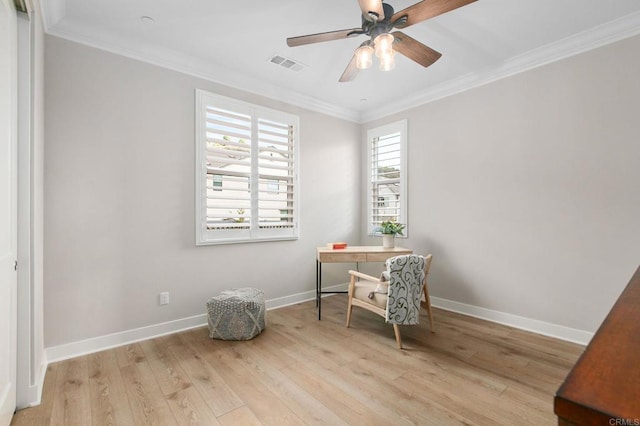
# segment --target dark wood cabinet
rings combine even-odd
[[[554,402],[554,409],[560,425],[594,425],[623,426],[640,425],[640,267],[639,267],[580,358],[558,390]]]

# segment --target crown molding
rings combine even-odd
[[[66,0],[40,0],[40,6],[43,19],[43,23],[45,31],[49,33],[49,29],[54,27],[66,14]]]
[[[435,86],[429,89],[395,102],[389,103],[382,107],[373,109],[361,114],[361,123],[365,123],[407,110],[511,76],[609,44],[640,34],[640,11],[618,19],[535,49],[507,60],[499,67],[487,71],[470,73]]]
[[[319,100],[292,90],[275,85],[267,84],[260,80],[237,73],[212,62],[208,62],[176,51],[154,49],[150,47],[140,49],[125,47],[124,42],[119,45],[111,42],[105,42],[69,28],[63,25],[58,25],[49,29],[48,34],[112,53],[206,80],[215,83],[289,104],[295,106],[353,122],[360,123],[360,112]]]
[[[499,67],[479,72],[470,73],[450,80],[397,101],[388,103],[380,107],[361,112],[325,102],[289,89],[274,85],[266,84],[258,79],[241,75],[214,63],[205,61],[174,51],[125,47],[127,43],[116,44],[88,36],[64,25],[57,25],[66,14],[66,0],[47,0],[41,2],[45,31],[49,34],[96,48],[233,88],[280,101],[302,108],[358,123],[365,123],[395,114],[520,73],[640,34],[640,11],[535,49],[507,60]]]

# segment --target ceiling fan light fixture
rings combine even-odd
[[[374,49],[369,45],[359,46],[355,53],[356,57],[356,67],[359,69],[367,69],[371,67],[373,62],[373,57]]]
[[[393,35],[387,33],[383,33],[374,38],[375,55],[379,58],[383,58],[382,57],[389,54],[389,52],[393,52],[393,47],[392,47],[394,39]]]
[[[368,37],[367,41],[354,51],[348,64],[338,81],[345,82],[352,81],[357,75],[359,70],[368,68],[372,66],[371,47],[379,61],[379,68],[383,71],[388,71],[395,68],[395,53],[397,52],[425,68],[430,66],[440,58],[442,54],[396,29],[408,27],[477,1],[478,0],[421,0],[416,3],[397,12],[386,0],[358,0],[361,12],[361,27],[286,38],[287,46],[292,47],[343,39],[355,36],[364,35]]]

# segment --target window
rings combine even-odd
[[[406,159],[407,155],[407,121],[403,120],[380,127],[371,129],[367,132],[368,194],[367,204],[368,220],[368,232],[371,236],[377,227],[384,221],[391,220],[407,225],[407,183]],[[408,226],[403,233],[407,234]]]
[[[210,175],[212,180],[212,186],[213,190],[220,191],[222,190],[223,183],[223,179],[222,175]]]
[[[271,181],[267,183],[269,193],[272,194],[277,194],[279,190],[279,182],[277,181]]]
[[[297,116],[292,115],[224,97],[196,89],[196,245],[273,240],[297,239],[298,235],[298,147],[299,121]]]

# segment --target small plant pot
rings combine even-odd
[[[382,234],[382,242],[383,248],[394,248],[395,246],[395,235],[393,234]]]

